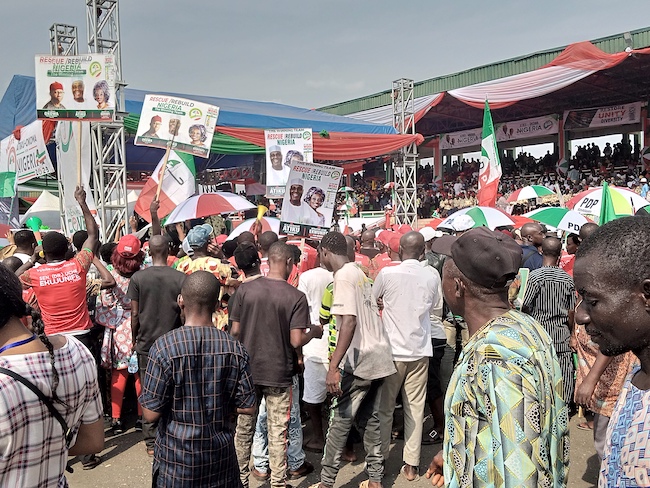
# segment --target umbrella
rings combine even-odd
[[[337,192],[340,193],[345,193],[352,192],[356,191],[354,189],[350,187],[345,186],[340,188],[339,188]]]
[[[385,189],[393,189],[395,186],[395,182],[388,182],[382,187]]]
[[[567,207],[596,220],[600,217],[601,205],[603,194],[603,187],[596,187],[577,194],[566,203]],[[621,187],[609,186],[610,193],[615,212],[620,215],[624,214],[632,215],[640,209],[650,204],[650,203],[638,194],[630,190]]]
[[[520,215],[509,215],[509,216],[514,222],[514,228],[516,229],[520,228],[527,223],[529,223],[533,222],[533,220],[527,217]]]
[[[264,217],[261,219],[262,227],[262,232],[271,231],[276,232],[274,233],[279,234],[280,226],[280,219],[273,217]],[[229,240],[235,239],[237,237],[242,233],[246,231],[250,231],[252,224],[258,220],[254,218],[252,219],[248,219],[242,222],[229,234],[228,239]]]
[[[581,227],[586,223],[592,221],[576,211],[561,207],[547,207],[545,208],[540,208],[524,214],[527,217],[536,221],[558,229],[573,233],[578,233]]]
[[[241,196],[228,192],[213,192],[192,196],[177,206],[168,217],[166,222],[167,224],[181,222],[188,220],[219,214],[249,210],[257,207]]]
[[[555,195],[554,191],[551,190],[544,186],[540,185],[529,185],[517,190],[510,194],[510,195],[507,199],[508,202],[514,202],[524,200],[534,199],[540,197],[550,195]]]
[[[480,206],[475,206],[459,210],[448,217],[442,222],[438,226],[439,229],[444,228],[453,229],[453,221],[461,215],[467,214],[473,219],[475,223],[474,227],[479,227],[484,226],[493,230],[497,227],[504,226],[514,226],[515,224],[513,220],[505,213],[495,208]]]

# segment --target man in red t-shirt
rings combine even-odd
[[[94,257],[93,252],[98,242],[98,227],[86,203],[86,193],[80,186],[75,189],[75,197],[82,210],[88,235],[81,251],[71,259],[65,260],[69,247],[69,242],[65,236],[57,232],[47,232],[43,237],[42,246],[46,264],[34,268],[39,256],[37,252],[17,271],[24,288],[34,290],[41,312],[47,335],[62,333],[74,335],[83,343],[92,325],[87,306],[86,291],[86,275]]]

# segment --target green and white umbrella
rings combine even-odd
[[[354,189],[350,187],[345,186],[338,189],[338,193],[345,193],[352,192],[356,191]]]
[[[448,217],[437,226],[438,229],[454,229],[454,222],[460,215],[468,215],[476,222],[472,228],[484,226],[493,230],[497,227],[506,226],[514,226],[515,222],[505,213],[495,208],[479,206],[475,206],[459,210]]]
[[[510,194],[506,201],[513,202],[532,199],[549,195],[553,195],[556,193],[545,186],[539,185],[529,185],[517,190]]]
[[[540,208],[524,214],[524,216],[554,228],[573,233],[578,233],[583,224],[593,222],[578,212],[562,207],[547,207],[545,208]]]

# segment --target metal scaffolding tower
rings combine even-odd
[[[127,211],[126,164],[125,137],[123,119],[126,115],[124,101],[124,83],[122,75],[118,0],[86,0],[87,14],[87,31],[89,52],[113,54],[115,58],[115,86],[116,116],[114,122],[91,122],[91,164],[94,195],[101,223],[100,227],[103,239],[112,237],[121,221],[128,219]]]
[[[50,28],[50,51],[52,55],[66,56],[73,55],[78,55],[78,43],[77,28],[78,27],[64,24],[53,24]]]
[[[78,44],[77,27],[65,24],[53,24],[50,28],[50,54],[57,56],[71,56],[78,55]],[[62,182],[62,177],[57,178],[58,185],[59,203],[61,219],[61,229],[67,232],[64,206],[64,188]]]
[[[417,195],[416,178],[416,171],[418,159],[417,144],[412,143],[400,150],[397,157],[393,162],[393,171],[392,180],[394,184],[395,206],[395,219],[397,224],[408,224],[415,228],[417,224],[417,210],[416,199]],[[414,85],[413,80],[407,79],[400,79],[393,82],[392,89],[392,103],[394,127],[401,134],[415,134]]]

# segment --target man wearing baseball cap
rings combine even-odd
[[[160,138],[157,132],[160,128],[162,124],[162,117],[156,115],[151,118],[150,122],[150,126],[149,130],[142,134],[142,137]]]
[[[43,108],[44,110],[53,109],[66,109],[61,103],[63,99],[64,93],[64,88],[62,84],[58,82],[54,82],[49,85],[50,100]]]
[[[453,313],[463,316],[468,326],[470,338],[463,350],[451,378],[445,401],[445,432],[442,451],[434,458],[427,473],[435,486],[566,486],[568,474],[568,410],[562,398],[562,373],[549,336],[540,324],[529,316],[510,308],[507,295],[508,285],[515,277],[521,264],[522,252],[518,244],[509,236],[481,227],[466,232],[452,244],[450,255],[444,264],[443,287],[445,299]]]

